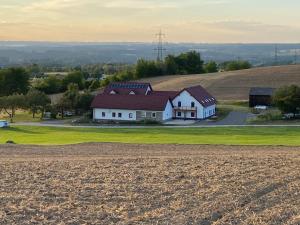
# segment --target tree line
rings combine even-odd
[[[193,74],[214,73],[220,71],[230,71],[235,70],[248,69],[252,67],[252,66],[249,62],[240,60],[236,61],[230,61],[219,64],[215,61],[211,61],[204,63],[199,52],[193,51],[189,51],[191,52],[182,53],[176,56],[174,55],[169,55],[161,62],[150,60],[141,59],[137,61],[137,64],[131,67],[128,67],[112,76],[109,77],[100,84],[103,86],[105,86],[111,82],[122,81],[134,80],[149,77],[169,75],[182,75]]]
[[[82,113],[88,111],[93,97],[89,89],[84,89],[83,80],[80,73],[72,73],[61,80],[61,84],[67,86],[63,96],[57,104],[51,106],[51,101],[46,91],[35,86],[30,81],[30,76],[24,68],[10,68],[1,70],[0,71],[0,112],[6,113],[13,122],[17,109],[25,109],[31,111],[33,118],[38,112],[43,117],[45,111],[50,111],[54,118],[59,112],[63,112],[66,110],[73,110],[77,113]],[[64,118],[64,112],[60,115]]]

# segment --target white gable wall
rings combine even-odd
[[[170,101],[169,100],[164,111],[163,112],[163,121],[169,120],[172,119],[173,115],[173,109],[172,105]]]
[[[189,92],[185,91],[183,91],[178,96],[174,98],[173,103],[174,107],[178,107],[178,103],[180,100],[181,104],[181,107],[184,107],[191,108],[191,103],[194,102],[197,109],[197,119],[204,119],[214,115],[215,113],[215,105],[204,108],[201,103],[196,100],[193,96],[191,96]],[[188,118],[192,119],[191,114],[191,112],[187,112],[186,114],[187,118]],[[182,118],[184,118],[184,116],[182,113]]]

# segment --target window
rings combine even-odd
[[[116,117],[116,113],[114,112],[112,113],[112,117],[116,118],[114,117]]]
[[[181,117],[182,113],[181,112],[177,112],[177,116],[180,117]]]
[[[156,118],[156,113],[154,111],[152,114],[152,118]]]
[[[181,107],[182,105],[181,101],[178,102],[178,107]]]
[[[122,117],[122,113],[118,113],[118,118],[121,118]]]
[[[195,106],[195,102],[191,102],[191,107],[194,108]]]
[[[195,113],[193,112],[191,112],[191,117],[194,118],[195,117]]]
[[[142,111],[141,113],[141,117],[144,118],[146,118],[147,115],[145,111]]]
[[[129,113],[129,118],[133,118],[133,114],[131,113]]]
[[[106,116],[105,112],[102,112],[102,117],[105,117]]]

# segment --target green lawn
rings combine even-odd
[[[15,116],[13,120],[13,122],[37,122],[41,121],[41,114],[36,114],[34,119],[32,116],[32,114],[26,111],[17,111]],[[1,113],[3,114],[0,114],[0,119],[4,119],[5,120],[10,121],[9,115]]]
[[[109,128],[105,129],[91,128],[62,128],[14,126],[8,129],[0,129],[0,143],[4,143],[8,140],[12,140],[18,144],[60,145],[65,144],[70,144],[90,142],[110,142],[133,143],[158,143],[162,144],[166,143],[183,144],[213,144],[236,145],[277,145],[300,146],[300,128],[276,127],[256,127],[228,128],[159,128],[113,129]]]

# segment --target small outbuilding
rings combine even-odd
[[[250,89],[249,98],[249,107],[262,106],[271,106],[272,102],[272,97],[275,91],[275,89],[274,88],[264,87],[254,87]]]

